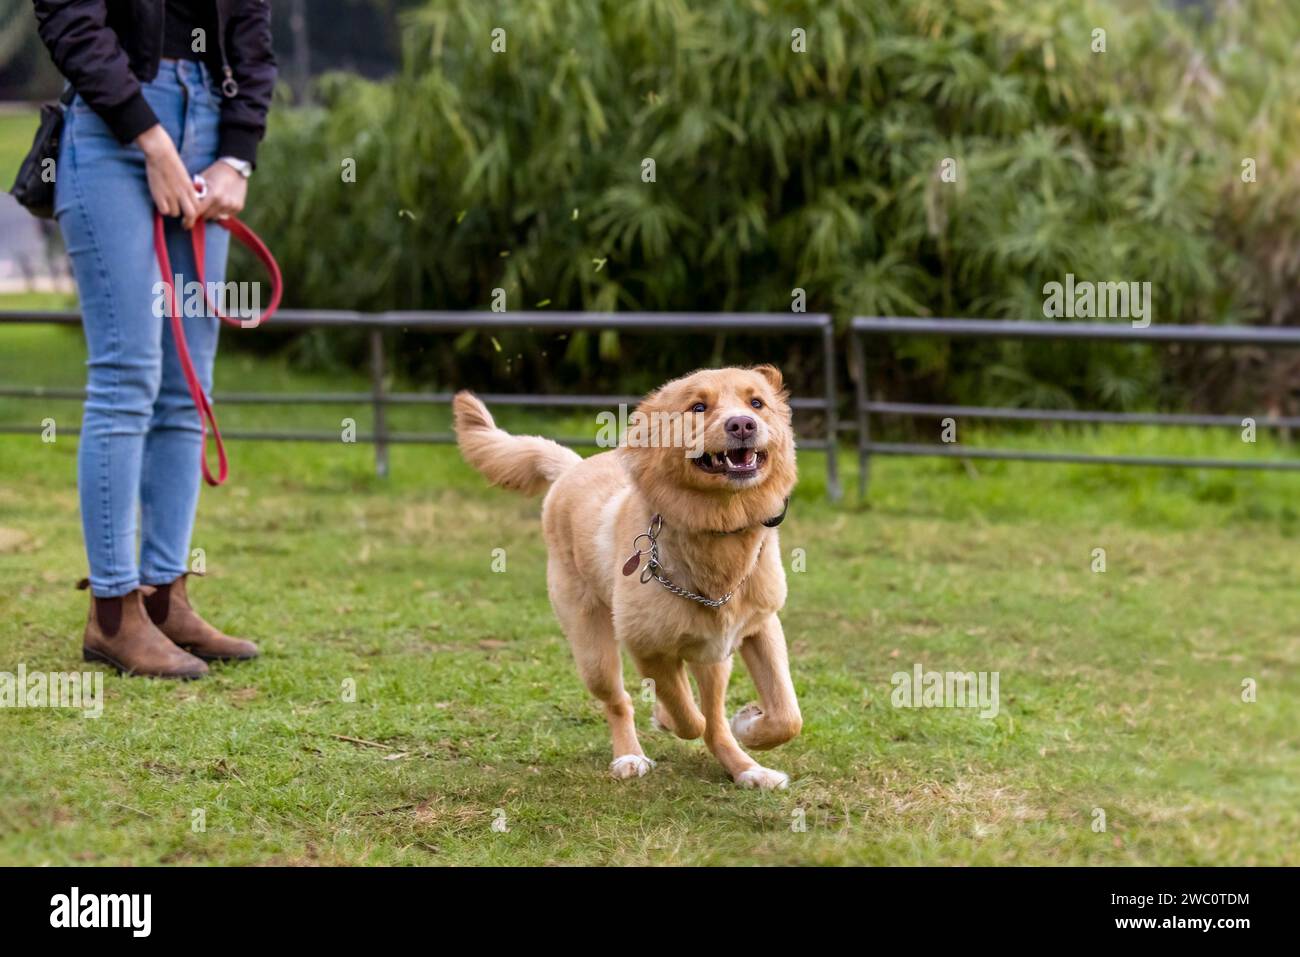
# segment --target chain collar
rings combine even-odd
[[[720,608],[728,603],[736,592],[747,582],[757,568],[759,560],[766,543],[766,535],[761,543],[752,568],[733,589],[716,600],[690,591],[677,584],[661,572],[662,566],[660,559],[657,540],[663,526],[663,519],[659,513],[652,517],[648,530],[634,538],[634,552],[625,563],[622,570],[625,577],[635,572],[643,556],[648,555],[649,560],[640,575],[640,581],[643,585],[653,579],[657,581],[666,589],[674,594],[711,608]],[[785,513],[785,508],[778,518],[761,523],[767,527],[775,527],[784,519]],[[648,541],[648,547],[641,547],[642,540]]]

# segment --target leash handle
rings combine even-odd
[[[170,322],[178,358],[200,421],[201,434],[200,461],[204,481],[211,486],[219,486],[227,480],[229,472],[228,458],[212,404],[202,387],[193,362],[184,331],[182,311],[179,307],[166,240],[163,216],[155,209],[154,218],[154,249],[166,296]],[[234,238],[249,249],[266,268],[271,280],[272,292],[270,303],[255,323],[249,324],[227,316],[217,309],[209,294],[205,277],[206,239],[206,222],[200,222],[190,231],[198,281],[203,289],[205,301],[210,311],[226,324],[243,328],[259,326],[270,319],[281,302],[283,290],[282,275],[278,264],[267,246],[252,230],[239,220],[231,218],[212,221],[229,231]],[[217,473],[214,477],[209,465],[207,452],[209,429],[215,442],[217,454]]]

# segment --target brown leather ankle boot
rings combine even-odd
[[[87,661],[104,663],[116,669],[118,674],[175,679],[196,679],[208,674],[207,664],[178,647],[163,634],[148,617],[142,599],[142,591],[138,589],[124,596],[111,598],[92,597],[90,611],[83,641],[83,658]],[[88,581],[78,587],[88,587]]]
[[[189,603],[186,586],[187,575],[183,575],[169,584],[155,586],[153,592],[144,599],[145,606],[151,619],[170,640],[183,649],[206,661],[250,660],[259,656],[258,647],[252,642],[227,636],[203,620]]]

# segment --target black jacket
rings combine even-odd
[[[141,83],[151,81],[158,73],[163,42],[165,0],[34,0],[39,32],[57,67],[91,108],[102,117],[120,141],[126,144],[159,121],[141,92]],[[269,0],[216,0],[219,29],[218,47],[224,75],[217,78],[223,87],[219,154],[255,162],[257,146],[262,138],[277,72],[271,44]]]

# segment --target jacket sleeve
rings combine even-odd
[[[107,24],[107,0],[34,0],[39,34],[57,67],[79,95],[106,123],[122,143],[128,143],[159,121],[143,95],[140,83],[130,69],[128,58],[112,29]]]
[[[226,28],[227,56],[238,90],[236,96],[223,98],[220,131],[219,156],[232,156],[255,165],[258,146],[265,133],[268,113],[277,75],[277,63],[272,49],[271,28],[271,10],[268,0],[239,0]]]

